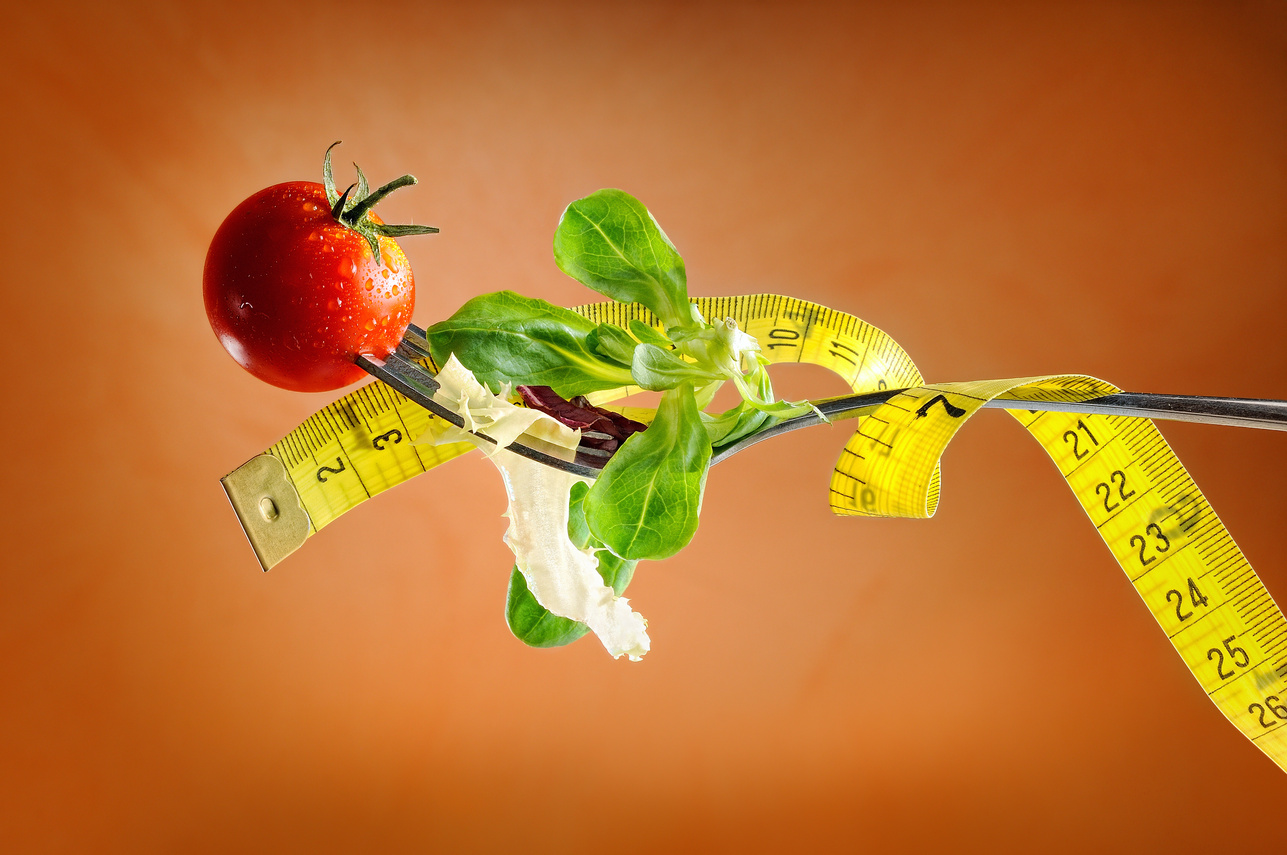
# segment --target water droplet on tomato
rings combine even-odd
[[[365,282],[364,287],[366,291],[372,291],[374,286],[374,281],[369,277]]]
[[[382,268],[381,273],[383,277],[387,279],[391,276],[391,271],[387,268]]]
[[[367,331],[374,330],[375,326],[375,321],[372,319],[368,319],[364,326]]]
[[[333,298],[328,301],[327,306],[327,310],[331,312],[335,312],[339,308],[341,304],[340,300],[336,298]]]

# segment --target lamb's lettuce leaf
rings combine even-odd
[[[638,341],[655,345],[664,349],[674,347],[673,343],[664,333],[652,326],[638,319],[629,319],[628,328],[631,333]]]
[[[425,333],[433,358],[443,366],[451,354],[495,393],[506,384],[547,385],[565,398],[629,385],[632,381],[628,366],[608,360],[594,350],[588,340],[596,325],[568,309],[506,290],[471,299],[450,318],[430,327]]]
[[[638,343],[630,333],[620,327],[610,324],[600,324],[587,336],[587,344],[600,356],[617,364],[628,368],[631,364],[634,350]]]
[[[689,382],[704,384],[720,379],[720,376],[694,363],[683,360],[670,350],[666,350],[651,343],[641,343],[634,349],[631,370],[635,384],[644,390],[661,391],[674,388],[682,383]]]
[[[614,454],[590,489],[586,502],[586,519],[591,533],[617,555],[632,560],[669,558],[686,546],[696,531],[711,454],[711,444],[697,408],[692,385],[686,383],[663,394],[655,419],[645,431],[632,435]]]
[[[741,400],[737,405],[718,415],[710,415],[703,412],[702,419],[713,448],[717,448],[734,443],[768,426],[776,421],[772,415]]]
[[[694,326],[700,319],[688,298],[684,261],[645,206],[638,200],[621,190],[605,189],[573,202],[563,213],[555,233],[553,244],[554,258],[561,270],[588,287],[620,302],[641,304],[653,312],[668,329]]]

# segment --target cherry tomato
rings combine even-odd
[[[387,226],[365,206],[354,216],[346,216],[346,206],[363,205],[365,178],[357,198],[328,198],[328,185],[301,181],[279,184],[257,192],[234,209],[217,231],[208,250],[204,271],[204,301],[210,323],[221,344],[243,368],[271,384],[297,391],[327,391],[351,384],[367,375],[352,360],[359,353],[383,358],[397,346],[411,320],[415,301],[413,272],[400,246],[381,229],[407,234],[437,231],[426,227]],[[333,196],[328,150],[324,173]],[[379,199],[398,181],[369,195]],[[406,176],[400,183],[415,183]]]

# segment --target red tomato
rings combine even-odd
[[[380,258],[374,256],[367,237],[336,219],[322,183],[290,182],[263,189],[240,204],[221,225],[210,244],[204,271],[204,302],[211,326],[227,352],[250,373],[274,385],[297,391],[327,391],[351,384],[367,375],[352,362],[357,353],[383,357],[396,348],[413,316],[415,280],[405,255],[392,237],[371,233],[383,223],[368,211],[360,216],[371,218],[363,227],[378,242]]]

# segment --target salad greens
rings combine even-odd
[[[648,429],[631,436],[608,462],[586,496],[585,517],[591,534],[605,544],[612,553],[632,560],[668,558],[684,547],[695,533],[712,449],[698,410],[691,385],[686,383],[664,392],[656,416]]]
[[[473,298],[447,320],[434,325],[428,332],[431,351],[440,366],[452,352],[479,380],[496,392],[504,383],[549,386],[565,398],[633,383],[628,361],[623,364],[607,359],[595,349],[590,337],[596,330],[594,323],[567,309],[505,291]]]
[[[525,577],[516,564],[512,570],[507,596],[506,615],[508,624],[515,635],[526,644],[535,647],[552,647],[565,645],[580,638],[589,631],[588,625],[572,619],[555,615],[539,603],[531,593]],[[589,484],[578,482],[570,490],[568,535],[578,549],[597,549],[598,571],[604,582],[613,589],[617,596],[622,595],[632,576],[637,562],[622,559],[603,548],[603,544],[592,537],[585,520],[584,500],[589,490]]]
[[[430,422],[430,431],[415,441],[447,442],[468,441],[479,447],[500,471],[509,503],[505,516],[510,520],[503,539],[512,551],[527,594],[515,587],[509,613],[514,634],[531,641],[554,644],[572,640],[567,625],[552,619],[557,615],[585,625],[597,635],[611,655],[640,659],[650,648],[645,621],[612,584],[625,585],[633,566],[612,561],[592,538],[587,536],[583,544],[573,541],[587,531],[576,503],[589,493],[583,477],[506,452],[505,447],[521,434],[558,453],[572,454],[579,444],[579,432],[539,409],[522,407],[484,387],[453,355],[440,369],[434,400],[460,415],[465,428],[443,421]],[[483,432],[496,441],[494,445],[478,437]],[[552,618],[547,620],[541,610],[548,610]]]
[[[631,385],[663,394],[650,427],[627,437],[591,486],[576,484],[569,497],[568,536],[575,548],[595,555],[604,584],[621,596],[638,560],[666,558],[680,551],[695,535],[712,448],[729,444],[778,420],[807,412],[812,405],[776,401],[758,343],[730,318],[708,322],[689,300],[683,259],[642,202],[619,190],[606,189],[572,203],[562,215],[552,243],[559,268],[588,287],[619,302],[640,304],[654,315],[661,328],[633,319],[626,329],[610,324],[596,325],[568,309],[506,291],[471,298],[454,316],[426,330],[431,353],[440,366],[452,356],[493,394],[506,396],[513,386],[546,386],[564,398]],[[516,636],[533,646],[558,646],[586,634],[585,625],[546,609],[517,565],[511,576],[506,618]],[[721,384],[733,381],[743,400],[722,414],[703,413]]]
[[[572,203],[563,214],[555,234],[553,244],[555,260],[561,270],[588,287],[622,303],[638,302],[653,312],[668,329],[700,323],[701,318],[689,302],[684,261],[643,203],[620,190],[605,189]]]

